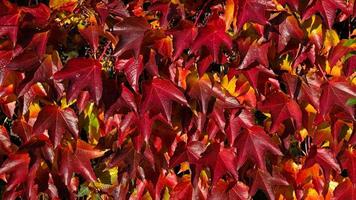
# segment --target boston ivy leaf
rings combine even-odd
[[[250,194],[249,193],[249,188],[244,183],[240,182],[232,183],[226,182],[220,179],[213,187],[210,196],[211,199],[227,199],[246,200],[250,200],[251,198]]]
[[[291,38],[292,39],[293,38],[300,41],[301,40],[304,38],[304,31],[302,30],[298,21],[293,15],[289,16],[279,25],[279,35],[280,33],[278,44],[278,51],[281,52],[287,45]]]
[[[0,36],[8,36],[11,41],[13,42],[13,46],[15,46],[17,41],[18,25],[19,21],[19,17],[20,17],[19,13],[15,13],[15,14],[0,16]]]
[[[138,82],[140,76],[143,71],[143,58],[141,54],[137,59],[133,58],[133,57],[129,59],[120,59],[116,61],[115,66],[116,70],[124,72],[125,75],[128,81],[132,87],[135,91],[136,92],[138,92],[139,86]]]
[[[15,188],[19,186],[22,182],[26,181],[29,169],[30,159],[30,157],[28,153],[17,153],[15,154],[10,154],[6,160],[2,163],[0,170],[0,176],[5,177],[4,175],[9,175],[9,179],[7,183],[6,191],[10,191]]]
[[[348,113],[354,118],[355,118],[354,108],[352,106],[348,106],[347,103],[348,99],[356,96],[356,91],[355,87],[351,86],[345,81],[341,80],[334,79],[322,85],[322,93],[320,99],[320,113],[324,115],[330,112],[331,110],[334,106],[338,106],[340,107]]]
[[[356,183],[356,155],[355,150],[351,149],[347,149],[344,154],[345,158],[343,162],[341,163],[344,170],[345,169],[346,169],[349,177],[350,177],[350,180],[354,183]]]
[[[338,173],[342,172],[341,171],[340,167],[337,161],[333,155],[332,152],[324,148],[318,148],[314,145],[310,150],[307,158],[304,164],[304,168],[310,167],[317,163],[318,164],[320,165],[323,170],[325,179],[328,181],[330,178],[330,172],[333,170],[337,172]]]
[[[348,179],[346,179],[346,180],[337,186],[334,191],[334,196],[335,200],[352,200],[356,198],[356,186]]]
[[[194,24],[189,21],[185,20],[181,20],[179,24],[175,28],[168,31],[168,33],[173,35],[174,52],[173,59],[174,60],[176,60],[181,54],[184,50],[185,49],[189,48],[195,38],[197,34],[197,29],[194,25]]]
[[[100,62],[96,60],[89,58],[75,58],[68,61],[66,67],[60,71],[55,73],[53,77],[58,80],[69,79],[71,80],[69,90],[67,94],[68,101],[72,101],[73,99],[77,98],[80,92],[85,89],[88,89],[92,97],[98,105],[101,98],[103,89],[102,86],[101,69],[102,67]]]
[[[53,74],[62,69],[62,64],[60,60],[59,56],[57,52],[56,52],[52,54],[54,55],[47,55],[44,59],[41,64],[34,73],[33,76],[27,76],[25,80],[23,82],[25,83],[20,86],[21,90],[20,89],[19,96],[20,96],[24,95],[30,88],[32,85],[38,82],[45,82],[47,83],[56,90],[59,95],[63,94],[64,87],[63,89],[63,85],[52,79],[50,78],[54,75]]]
[[[246,22],[254,22],[263,25],[267,24],[268,22],[265,16],[268,9],[272,9],[275,5],[269,0],[241,0],[243,1],[238,1],[238,6],[237,25],[237,29],[238,27],[239,31]]]
[[[213,58],[214,62],[219,62],[219,54],[221,45],[224,45],[230,49],[232,48],[232,42],[230,37],[225,31],[225,24],[223,20],[219,18],[217,18],[210,21],[209,22],[206,27],[200,29],[198,34],[192,46],[192,51],[195,52],[203,46],[207,47],[211,54]]]
[[[195,163],[201,158],[201,154],[205,151],[206,147],[202,142],[198,141],[193,141],[188,143],[182,152],[177,149],[175,154],[172,157],[170,161],[170,166],[174,167],[175,166],[185,161],[187,161],[190,163]]]
[[[116,48],[117,50],[115,54],[116,56],[120,56],[121,55],[127,51],[130,50],[134,51],[134,54],[137,59],[140,53],[142,43],[146,32],[150,29],[150,25],[147,22],[145,18],[139,17],[128,17],[114,26],[113,32],[119,35],[120,39],[118,44]]]
[[[11,153],[16,150],[16,147],[11,143],[9,134],[8,133],[5,127],[0,125],[0,154],[2,155],[6,155]]]
[[[159,78],[154,78],[148,85],[144,85],[144,100],[141,106],[141,112],[144,113],[148,111],[158,112],[162,112],[166,117],[168,121],[171,121],[172,101],[179,103],[185,106],[189,106],[188,105],[187,101],[184,95],[173,83],[168,80],[163,79]]]
[[[262,44],[258,44],[256,40],[255,42],[254,42],[250,45],[248,50],[239,68],[242,69],[246,68],[254,62],[256,61],[266,67],[270,66],[269,65],[268,56],[268,51],[270,44],[267,42]]]
[[[288,119],[292,118],[295,120],[296,126],[297,129],[301,128],[302,124],[302,113],[298,104],[292,99],[288,97],[288,96],[281,92],[275,92],[271,94],[270,94],[265,101],[258,106],[259,109],[265,112],[270,112],[272,116],[272,123],[271,130],[269,131],[273,132],[277,131],[280,124],[284,121]]]
[[[272,154],[281,156],[283,154],[277,146],[265,132],[262,127],[256,126],[252,127],[244,130],[238,138],[235,146],[237,147],[237,165],[239,169],[247,160],[252,158],[259,168],[263,170],[266,170],[265,158],[265,154],[268,152],[272,153]]]
[[[253,181],[250,192],[251,194],[252,195],[256,193],[258,189],[261,189],[268,195],[269,199],[274,200],[275,198],[275,194],[274,190],[272,186],[285,186],[289,185],[289,183],[279,177],[273,176],[270,175],[269,172],[263,170],[257,169],[254,176]]]
[[[84,177],[88,181],[96,181],[96,177],[91,165],[90,160],[96,158],[101,157],[105,152],[96,149],[91,145],[79,139],[77,141],[76,148],[74,149],[70,146],[65,147],[60,149],[61,153],[61,159],[59,164],[60,166],[60,174],[63,176],[65,185],[69,187],[73,173],[78,173]]]
[[[313,15],[314,14],[318,12],[324,19],[328,28],[332,28],[336,14],[337,9],[339,9],[346,13],[348,13],[347,7],[346,6],[345,1],[341,0],[315,0],[312,5],[308,7],[306,11],[303,16],[303,20],[307,19]]]
[[[213,185],[224,175],[228,172],[237,180],[238,180],[236,156],[236,152],[235,152],[234,148],[225,148],[221,146],[217,143],[213,143],[215,144],[210,145],[206,151],[203,154],[200,162],[204,164],[205,165],[210,166],[213,171],[213,176],[212,181]]]
[[[78,125],[78,119],[75,113],[72,109],[68,108],[63,109],[59,107],[52,105],[48,105],[50,106],[46,106],[41,110],[33,127],[33,134],[42,134],[46,130],[48,130],[51,140],[56,148],[59,145],[64,133],[67,131],[71,133],[75,138],[78,138],[78,132],[79,134]]]

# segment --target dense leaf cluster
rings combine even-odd
[[[356,0],[138,0],[81,0],[19,1],[15,3],[5,0],[0,0],[0,7],[0,162],[1,194],[4,199],[231,199],[356,199],[356,134],[355,108],[356,100],[356,21]]]

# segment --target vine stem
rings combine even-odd
[[[111,43],[110,40],[105,46],[98,60],[101,60],[106,52],[108,48]]]
[[[202,14],[206,7],[211,1],[212,0],[207,0],[209,1],[206,1],[199,13],[195,21],[194,26],[196,26]]]

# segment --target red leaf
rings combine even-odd
[[[96,104],[98,104],[101,98],[103,89],[102,86],[101,69],[102,67],[99,61],[89,58],[75,58],[68,61],[67,66],[62,70],[54,74],[54,79],[70,79],[71,83],[67,95],[68,101],[72,101],[73,99],[77,98],[80,92],[85,89],[88,89],[93,99],[95,100]]]
[[[323,170],[325,179],[329,182],[330,176],[330,172],[333,170],[337,172],[339,174],[341,171],[340,167],[335,157],[331,151],[323,148],[318,148],[314,145],[310,150],[307,158],[304,165],[305,168],[313,166],[316,163],[320,165]]]
[[[286,186],[290,184],[286,181],[280,178],[281,177],[272,176],[266,171],[258,169],[257,169],[254,176],[253,181],[253,183],[251,187],[250,194],[252,195],[256,193],[258,189],[261,189],[268,195],[269,199],[273,200],[276,198],[275,197],[272,185],[273,186]]]
[[[269,0],[240,0],[242,1],[238,1],[238,9],[237,24],[237,28],[240,30],[245,23],[248,22],[254,22],[263,25],[267,24],[268,22],[265,16],[268,9],[270,9],[274,8],[274,4]]]
[[[207,47],[211,54],[213,58],[214,62],[219,62],[219,56],[220,48],[223,44],[230,49],[232,48],[232,42],[230,37],[225,31],[225,23],[222,19],[218,18],[212,20],[208,23],[206,27],[200,29],[198,34],[191,48],[192,51],[195,52],[203,46]]]
[[[278,130],[278,128],[283,121],[293,118],[294,119],[296,124],[296,128],[299,129],[302,127],[302,113],[298,104],[292,99],[291,99],[283,93],[281,92],[277,92],[270,94],[265,101],[258,106],[259,109],[265,112],[270,112],[272,116],[272,121],[271,132],[274,132]]]
[[[254,62],[256,61],[266,67],[270,66],[269,65],[268,56],[268,51],[270,44],[270,43],[266,42],[268,43],[258,44],[256,40],[255,42],[254,42],[250,45],[248,50],[239,68],[242,69],[246,68]]]
[[[317,0],[310,6],[309,6],[303,16],[303,20],[307,19],[317,12],[323,17],[326,22],[326,24],[328,28],[332,28],[336,15],[336,13],[337,9],[341,9],[343,12],[348,13],[348,11],[344,0]]]
[[[143,58],[141,54],[138,58],[138,59],[133,58],[133,57],[129,59],[120,59],[116,61],[115,66],[116,70],[121,71],[123,71],[128,81],[132,87],[135,91],[136,92],[138,92],[139,88],[139,82],[138,84],[139,78],[140,76],[143,71]]]
[[[10,154],[15,150],[16,150],[14,146],[12,144],[10,140],[10,137],[5,127],[0,125],[0,154],[2,155],[6,155]]]
[[[123,21],[119,23],[114,26],[114,33],[119,34],[120,38],[119,42],[116,48],[117,50],[115,54],[116,56],[120,56],[121,55],[127,51],[130,50],[134,51],[134,54],[137,60],[141,50],[141,46],[146,32],[150,29],[150,27],[145,18],[139,17],[128,17],[123,20]]]
[[[64,109],[58,108],[60,107],[49,105],[51,106],[46,106],[41,110],[33,127],[34,134],[42,134],[46,129],[49,132],[51,140],[56,148],[60,143],[64,133],[68,131],[77,139],[79,131],[78,128],[78,119],[75,113],[72,109],[68,108]]]
[[[280,34],[278,44],[278,52],[281,52],[287,45],[291,38],[292,39],[293,38],[297,40],[303,40],[304,36],[304,32],[300,27],[300,25],[297,19],[292,15],[293,16],[288,16],[279,26],[279,32]]]
[[[104,28],[97,25],[90,25],[86,27],[82,29],[79,29],[79,32],[90,45],[93,50],[94,53],[96,53],[98,48],[99,42],[100,30]]]
[[[237,165],[239,169],[247,160],[252,158],[259,168],[266,171],[265,157],[265,153],[269,152],[275,155],[281,156],[283,155],[279,149],[261,127],[257,126],[252,127],[242,132],[240,136],[238,137],[236,146],[237,148]]]
[[[356,91],[355,87],[350,86],[347,82],[340,80],[334,79],[322,85],[322,93],[320,99],[320,113],[324,115],[330,112],[331,110],[334,106],[338,106],[340,107],[348,113],[349,113],[352,118],[355,119],[355,111],[353,107],[347,105],[346,102],[351,98],[356,96]]]
[[[165,115],[169,123],[171,120],[172,104],[172,100],[185,106],[188,106],[187,100],[182,92],[171,82],[167,80],[159,78],[155,78],[149,85],[144,85],[144,100],[141,107],[141,112],[144,113],[148,111],[156,111],[160,112]]]
[[[174,52],[173,59],[174,60],[175,60],[181,55],[184,50],[185,49],[189,48],[195,38],[197,34],[197,28],[191,22],[186,20],[182,20],[177,27],[169,31],[168,32],[168,33],[173,35]]]
[[[220,178],[228,172],[236,179],[234,180],[238,180],[237,166],[237,162],[236,162],[238,158],[236,155],[234,148],[227,148],[221,147],[219,143],[215,143],[210,145],[206,151],[202,156],[200,163],[201,163],[210,167],[213,173],[212,184],[215,185]]]
[[[88,181],[96,181],[96,176],[93,170],[91,165],[90,160],[96,158],[101,157],[105,152],[95,149],[89,144],[79,139],[78,138],[76,148],[73,153],[73,149],[69,146],[65,147],[66,148],[61,148],[61,159],[59,164],[60,166],[60,174],[63,176],[65,185],[68,187],[71,181],[73,173],[77,173],[81,175]]]
[[[13,42],[13,46],[15,46],[17,41],[18,25],[20,15],[17,13],[14,14],[1,16],[0,19],[0,36],[4,36],[4,35],[8,36],[11,41]]]
[[[345,181],[338,185],[334,191],[334,196],[335,200],[354,200],[356,197],[356,187],[350,180],[346,179]]]
[[[0,170],[0,176],[6,175],[10,176],[10,178],[7,184],[6,191],[10,191],[17,187],[22,183],[27,180],[28,170],[29,172],[30,157],[28,153],[18,153],[14,154],[10,154],[8,158],[3,162],[1,167]]]

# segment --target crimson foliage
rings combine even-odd
[[[71,0],[29,1],[24,5],[1,0],[0,5],[0,106],[1,110],[0,143],[0,162],[1,194],[4,199],[78,199],[265,199],[356,199],[355,106],[356,101],[355,54],[356,50],[355,29],[356,1],[352,0],[164,0],[89,0],[85,1]]]

